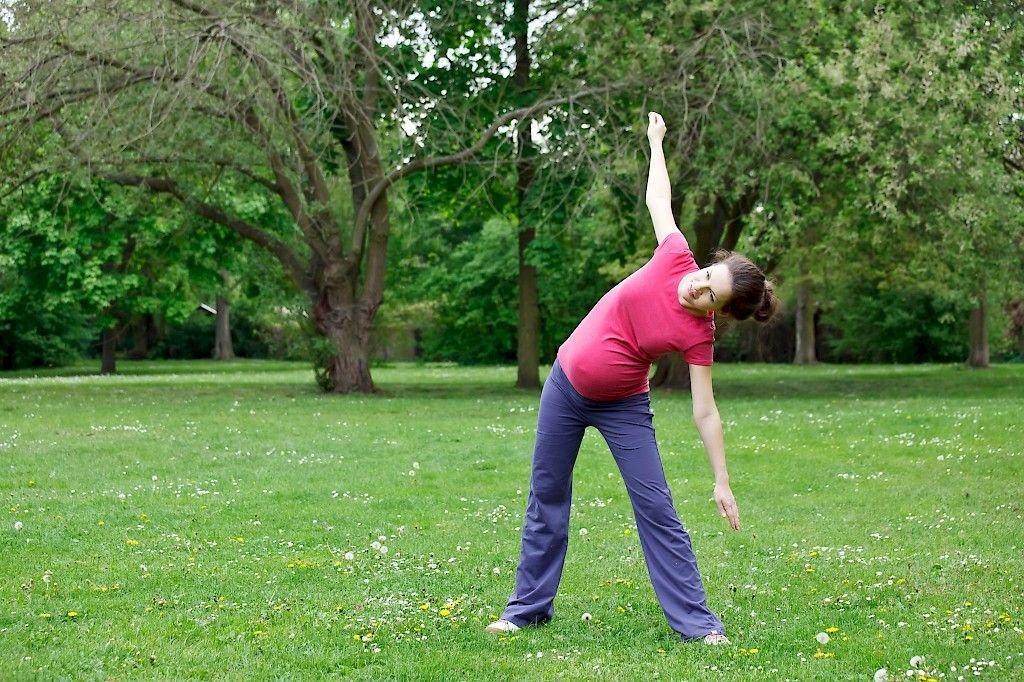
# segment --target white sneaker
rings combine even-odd
[[[511,633],[519,630],[520,627],[509,621],[500,619],[486,626],[485,631],[491,633]]]
[[[726,636],[715,631],[713,631],[704,637],[704,643],[708,645],[724,645],[731,644],[730,640],[728,640]]]

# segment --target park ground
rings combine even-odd
[[[721,615],[733,644],[722,648],[682,642],[669,629],[649,583],[628,498],[601,436],[588,430],[576,468],[568,556],[553,622],[508,636],[487,636],[481,628],[500,613],[513,585],[540,392],[512,389],[515,368],[398,365],[373,368],[379,395],[328,396],[318,393],[308,366],[294,363],[122,362],[117,376],[88,375],[95,367],[0,374],[0,678],[158,678],[253,679],[335,676],[357,679],[478,679],[871,680],[881,667],[894,679],[1024,680],[1024,364],[974,371],[957,366],[716,366],[715,386],[743,528],[732,532],[711,503],[712,478],[684,393],[654,393],[652,401],[665,469],[679,513],[693,540],[712,608]]]

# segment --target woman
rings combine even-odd
[[[666,126],[661,116],[651,112],[648,133],[652,152],[646,198],[659,244],[649,262],[605,294],[562,346],[542,391],[530,488],[515,588],[500,619],[487,626],[487,632],[505,633],[550,620],[567,547],[572,471],[586,426],[596,426],[607,442],[625,481],[653,588],[671,627],[686,640],[702,638],[708,644],[728,643],[722,623],[707,607],[705,591],[688,535],[677,517],[657,447],[650,406],[648,376],[651,363],[666,352],[682,352],[690,367],[693,414],[715,477],[714,497],[721,515],[738,531],[740,522],[726,467],[721,423],[712,392],[711,370],[715,312],[738,319],[769,320],[778,304],[770,283],[756,266],[741,256],[720,252],[714,265],[700,269],[675,223],[670,206],[670,187],[662,146]]]

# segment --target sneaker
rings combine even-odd
[[[726,645],[731,643],[724,634],[719,633],[716,631],[712,631],[705,636],[703,642],[708,645]]]
[[[519,630],[521,628],[508,620],[500,619],[494,622],[493,622],[486,626],[485,631],[491,633],[511,633]]]

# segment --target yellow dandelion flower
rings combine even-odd
[[[74,611],[70,611],[66,613],[69,618],[74,618],[78,616],[79,614],[78,612]]]
[[[51,617],[51,614],[47,613],[40,613],[39,616],[40,618],[47,619]]]
[[[140,544],[139,541],[132,539],[128,539],[126,542],[127,545],[132,546],[136,546]]]
[[[825,632],[831,634],[835,633],[839,631],[838,627],[833,626],[825,629]]]
[[[421,604],[419,608],[422,610],[427,610],[430,608],[429,603],[423,603],[425,604]]]
[[[450,615],[450,610],[446,608],[443,608],[439,610],[439,614],[443,617]]]
[[[823,652],[819,650],[814,654],[815,658],[823,659],[826,658],[830,658],[834,657],[834,652]]]
[[[360,641],[361,640],[361,636],[358,634],[354,634],[352,637],[352,639],[356,641]]]
[[[760,651],[759,650],[758,648],[751,648],[748,653],[752,655],[755,654],[756,654]]]

